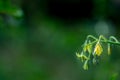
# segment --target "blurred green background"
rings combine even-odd
[[[105,51],[103,56],[100,59],[99,64],[95,65],[91,65],[88,71],[83,71],[81,62],[76,57],[75,52],[81,50],[81,46],[83,43],[87,35],[91,34],[97,37],[101,34],[107,37],[112,35],[116,37],[119,41],[120,39],[120,0],[0,0],[0,80],[120,80],[120,67],[119,69],[120,63],[120,46],[112,46],[112,54],[109,56],[107,56],[107,52]],[[105,46],[104,50],[108,49]]]

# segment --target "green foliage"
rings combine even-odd
[[[84,39],[86,37],[85,35],[90,33],[92,34],[96,34],[94,30],[93,29],[93,25],[95,25],[97,20],[101,19],[102,20],[110,16],[116,16],[114,10],[117,13],[116,9],[110,4],[108,2],[108,0],[93,0],[93,2],[92,19],[78,20],[73,21],[71,17],[68,21],[57,18],[57,16],[54,17],[50,15],[49,14],[50,7],[48,8],[47,6],[48,2],[53,2],[55,1],[59,3],[59,2],[71,5],[67,6],[66,10],[67,12],[69,8],[71,12],[77,14],[74,12],[74,8],[75,9],[73,4],[77,4],[80,2],[89,2],[89,0],[83,1],[85,0],[79,0],[81,1],[75,0],[0,0],[0,80],[120,80],[119,74],[120,68],[119,69],[120,63],[120,57],[119,59],[120,54],[116,54],[120,52],[119,46],[116,48],[114,48],[110,45],[113,43],[119,45],[119,42],[113,37],[112,37],[106,41],[110,41],[108,42],[104,42],[103,36],[98,43],[99,39],[89,35],[82,47],[83,51],[81,53],[77,52],[76,54],[81,60],[83,64],[83,68],[87,71],[90,65],[89,64],[91,61],[94,65],[95,64],[97,63],[97,59],[101,57],[103,58],[105,56],[102,56],[105,51],[103,44],[107,44],[108,48],[108,56],[111,52],[111,47],[112,47],[112,53],[115,52],[115,54],[111,54],[110,60],[109,60],[106,65],[106,57],[103,63],[101,61],[101,65],[97,67],[99,69],[93,68],[87,72],[83,71],[79,71],[79,67],[80,68],[76,62],[76,55],[74,58],[73,54],[75,50]],[[83,12],[87,12],[84,10],[90,10],[88,4],[84,5],[86,3],[84,3],[82,8]],[[111,33],[107,35],[109,35],[113,34],[114,35],[119,36],[119,26],[116,24],[118,27],[115,27],[115,33],[118,33],[116,34]],[[66,14],[61,11],[63,10],[58,9],[59,13]],[[110,13],[108,7],[107,9],[107,4],[111,5],[110,6]],[[76,6],[77,10],[82,12],[79,7]],[[106,19],[103,21],[105,21],[110,19]],[[52,12],[51,10],[51,14],[54,15]],[[96,51],[95,49],[96,46]],[[95,52],[94,54],[92,53]]]
[[[17,17],[22,17],[23,16],[23,12],[22,11],[19,7],[14,5],[14,4],[11,3],[11,0],[0,0],[0,14],[4,14],[11,15]]]

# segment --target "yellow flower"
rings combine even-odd
[[[86,52],[87,50],[87,44],[88,46],[87,41],[87,39],[84,44],[83,51]]]
[[[108,45],[108,55],[110,55],[111,54],[110,45],[109,43]]]
[[[101,43],[97,43],[95,47],[94,54],[97,54],[95,55],[100,56],[103,51],[103,49],[101,45],[99,44]]]
[[[88,44],[86,45],[85,46],[83,49],[85,53],[87,50],[90,54],[92,51],[92,45],[90,44]]]
[[[87,45],[87,50],[90,54],[92,51],[92,45],[88,44],[90,45]]]

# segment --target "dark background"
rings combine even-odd
[[[108,37],[114,35],[119,41],[120,39],[120,1],[118,0],[0,0],[0,80],[120,80],[120,75],[119,77],[120,70],[119,66],[120,61],[119,56],[120,51],[119,46],[112,46],[112,53],[109,57],[107,54],[106,48],[105,46],[103,55],[105,55],[101,56],[99,64],[95,65],[90,65],[89,70],[83,71],[81,62],[77,58],[75,54],[76,51],[81,50],[81,46],[83,43],[87,35],[92,35],[97,37],[101,34],[108,38]]]

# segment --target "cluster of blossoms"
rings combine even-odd
[[[103,43],[107,43],[108,54],[109,56],[111,52],[110,49],[111,44],[119,44],[120,46],[120,42],[113,36],[110,36],[109,39],[106,39],[104,36],[100,35],[99,38],[97,38],[91,35],[88,35],[87,38],[84,43],[82,47],[83,47],[82,50],[82,52],[81,53],[77,52],[76,51],[76,56],[81,59],[82,62],[84,63],[83,68],[84,70],[88,70],[88,62],[91,61],[92,61],[93,64],[95,64],[98,57],[100,57],[103,52],[102,42]]]

